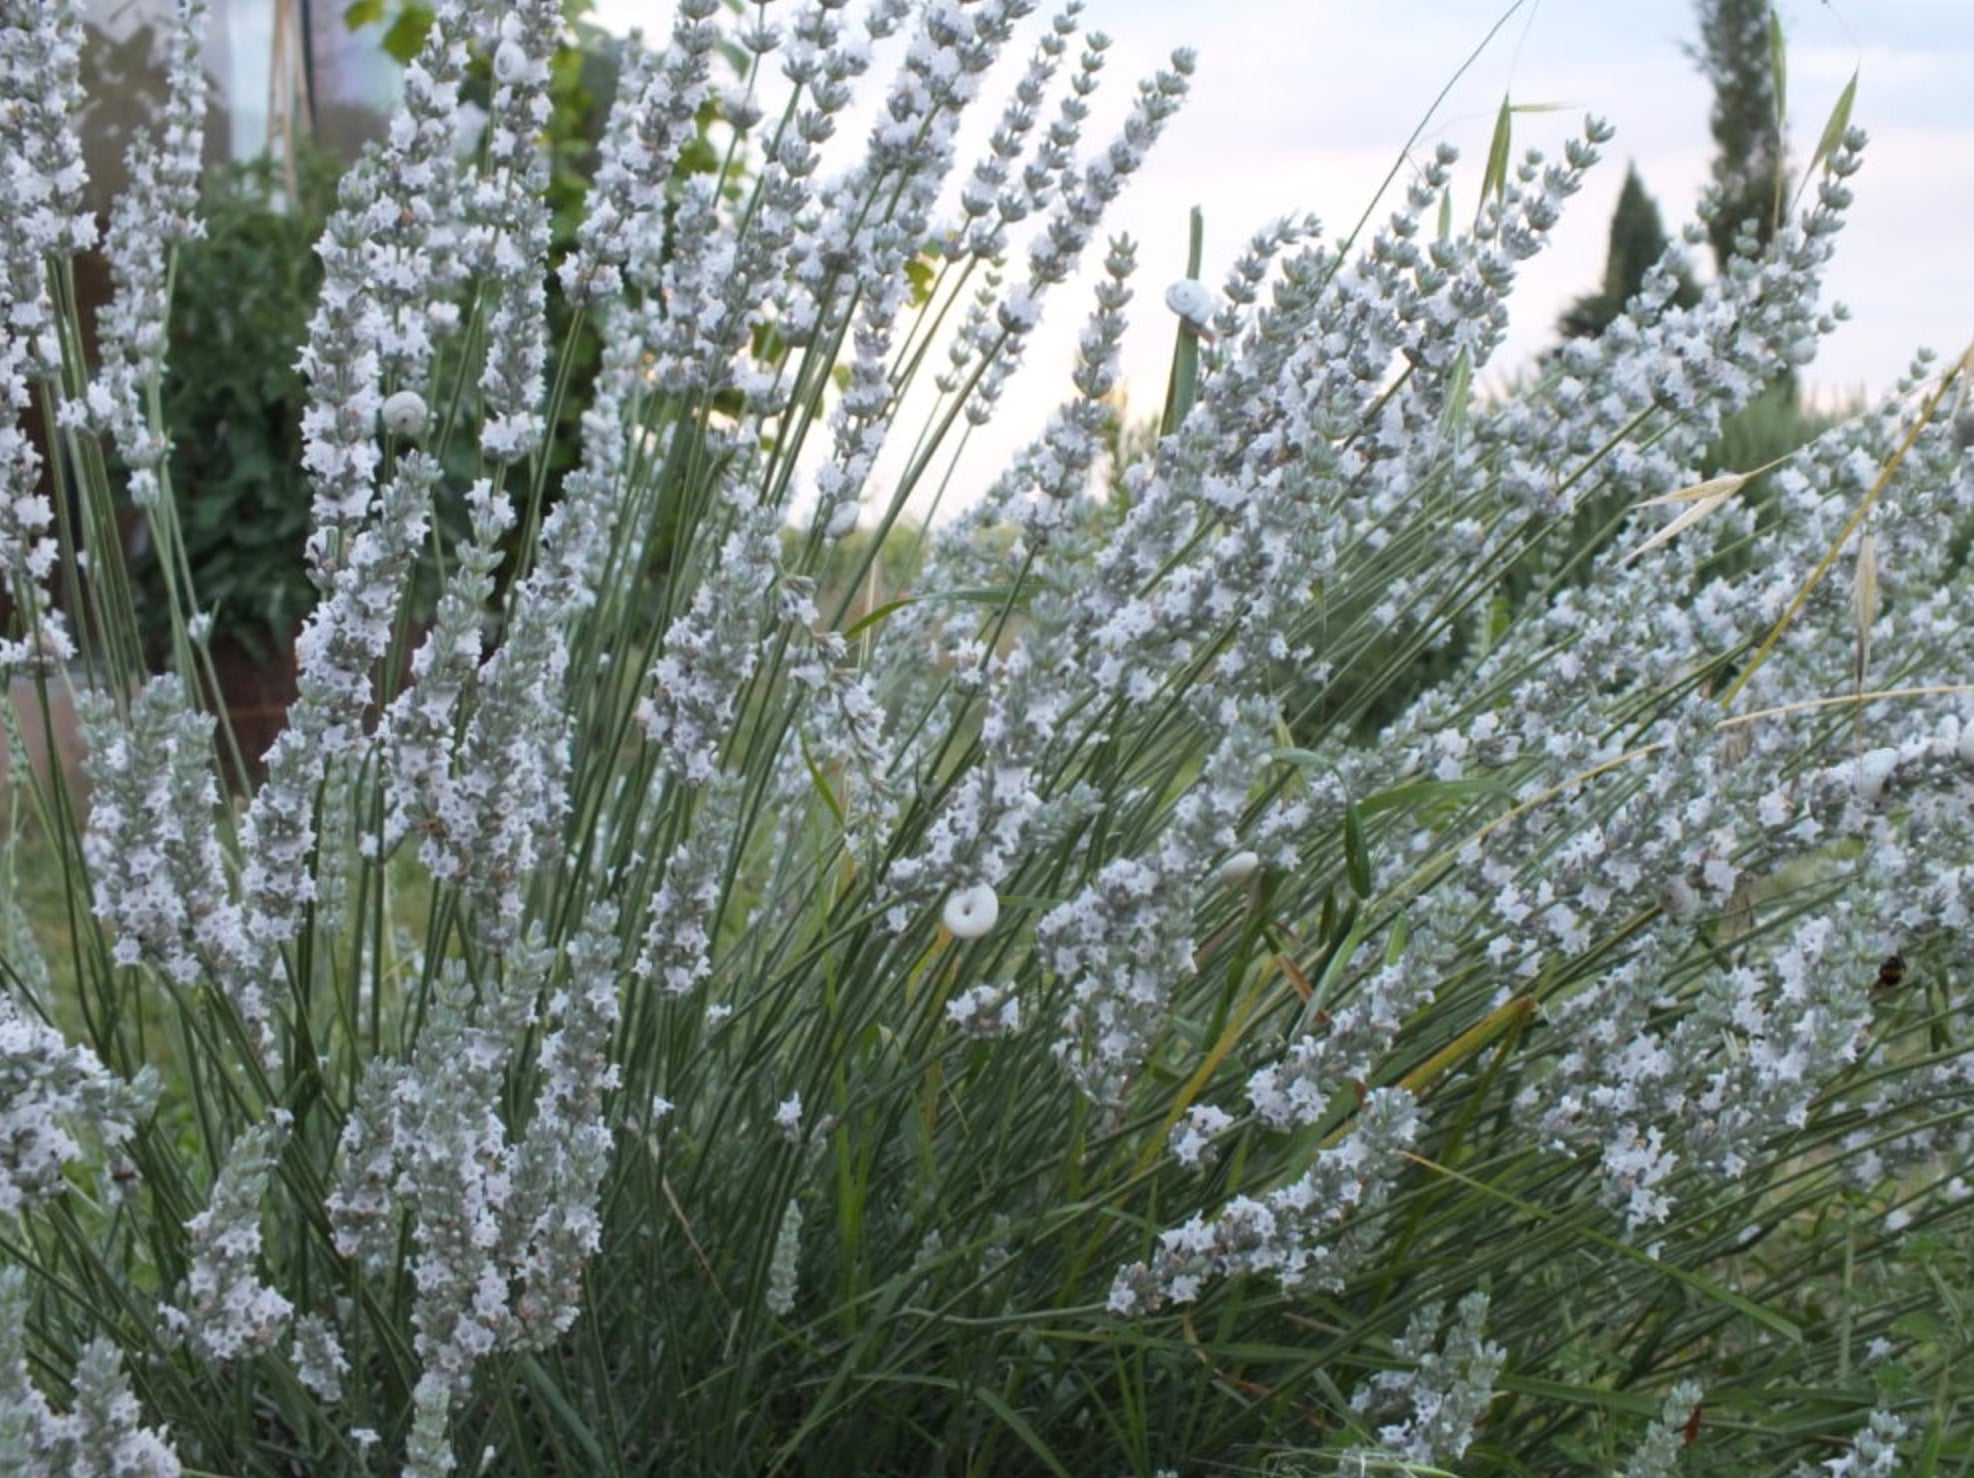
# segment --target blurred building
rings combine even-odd
[[[311,138],[347,156],[380,131],[400,85],[399,69],[381,48],[382,21],[352,29],[344,19],[350,0],[212,0],[206,62],[213,89],[213,114],[208,123],[208,159],[214,161],[289,156],[296,140]],[[106,199],[122,181],[121,157],[131,129],[150,117],[162,92],[160,59],[173,8],[171,0],[80,0],[80,10],[92,33],[84,57],[84,80],[91,102],[85,122],[85,148],[92,178]]]

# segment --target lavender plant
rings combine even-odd
[[[1451,225],[1452,152],[1421,161],[1389,216],[1343,240],[1287,219],[1182,301],[1199,368],[1119,513],[1098,500],[1136,256],[1103,219],[1185,97],[1191,54],[1136,86],[1115,135],[1089,136],[1108,48],[1071,1],[1031,32],[1032,0],[809,0],[784,12],[681,0],[671,34],[630,59],[575,250],[550,261],[542,134],[558,6],[440,3],[388,137],[351,169],[325,235],[301,429],[314,498],[299,698],[252,797],[222,804],[194,583],[171,583],[174,671],[144,672],[113,530],[125,498],[174,549],[158,397],[171,243],[189,238],[203,9],[184,0],[165,122],[110,233],[117,288],[104,363],[86,362],[67,267],[94,227],[78,210],[73,10],[13,0],[0,41],[6,391],[55,449],[0,430],[0,558],[16,618],[0,656],[45,726],[64,684],[83,689],[90,795],[11,765],[9,857],[44,848],[71,904],[53,960],[17,909],[0,913],[6,1212],[0,1292],[0,1450],[19,1472],[757,1472],[1580,1471],[1891,1472],[1905,1454],[1958,1452],[1959,1338],[1910,1268],[1968,1233],[1965,974],[1974,714],[1962,676],[1970,457],[1954,429],[1970,363],[1935,363],[1777,469],[1761,516],[1700,464],[1724,423],[1835,324],[1817,296],[1865,141],[1835,118],[1804,210],[1685,302],[1691,227],[1612,327],[1500,401],[1477,396],[1516,281],[1611,134],[1605,125],[1489,174],[1470,225]],[[1086,258],[1099,270],[1062,404],[980,501],[931,531],[911,590],[851,622],[818,592],[853,588],[985,420]],[[603,344],[572,457],[547,310],[555,292]],[[476,56],[494,79],[485,142],[460,153],[460,87]],[[433,541],[445,576],[429,626],[411,622],[412,565]],[[679,170],[708,115],[733,143],[720,176]],[[982,157],[961,154],[963,112],[1008,87]],[[862,145],[841,138],[856,89],[889,74]],[[1631,506],[1615,536],[1584,541],[1575,513]],[[439,358],[471,366],[477,396],[440,398]],[[458,494],[471,526],[439,542],[434,500]]]

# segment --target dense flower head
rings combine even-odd
[[[1393,1342],[1393,1354],[1402,1362],[1398,1368],[1377,1373],[1352,1398],[1352,1406],[1362,1413],[1411,1408],[1401,1420],[1379,1428],[1379,1449],[1409,1462],[1445,1465],[1463,1458],[1495,1394],[1492,1385],[1506,1363],[1506,1349],[1483,1338],[1489,1299],[1478,1290],[1462,1299],[1442,1344],[1435,1346],[1444,1308],[1436,1303],[1412,1315],[1404,1335]]]
[[[166,1432],[146,1423],[117,1342],[101,1334],[86,1343],[74,1364],[72,1404],[67,1412],[57,1412],[30,1378],[23,1324],[27,1300],[26,1278],[20,1268],[0,1269],[0,1435],[12,1470],[29,1478],[49,1478],[68,1473],[114,1474],[121,1478],[177,1478],[184,1467]]]
[[[294,1312],[291,1300],[264,1280],[261,1267],[264,1238],[263,1217],[275,1160],[286,1138],[288,1123],[278,1118],[244,1133],[233,1145],[210,1191],[207,1205],[185,1223],[192,1261],[176,1294],[176,1306],[163,1309],[167,1321],[201,1356],[216,1362],[232,1362],[274,1349]]]
[[[133,1082],[119,1079],[86,1047],[68,1043],[56,1029],[23,1014],[11,995],[0,995],[0,1085],[6,1089],[0,1113],[0,1155],[6,1170],[0,1181],[0,1211],[12,1216],[33,1203],[60,1197],[71,1188],[70,1178],[91,1163],[85,1145],[90,1139],[117,1154],[153,1108],[161,1084],[150,1070]]]
[[[53,503],[39,485],[44,461],[22,422],[32,384],[52,381],[66,362],[60,325],[44,272],[50,255],[85,250],[96,240],[96,220],[81,204],[86,172],[75,121],[84,103],[79,74],[83,27],[73,3],[9,4],[0,28],[0,195],[0,408],[0,577],[15,608],[26,615],[26,634],[0,636],[0,674],[31,673],[68,660],[75,654],[66,616],[52,607],[47,586],[57,555]]]

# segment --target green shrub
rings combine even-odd
[[[322,277],[312,250],[332,205],[340,166],[331,156],[304,150],[292,200],[272,160],[229,168],[212,179],[200,203],[205,232],[178,252],[174,287],[171,350],[163,392],[163,419],[172,441],[171,472],[184,555],[213,620],[213,631],[265,652],[283,652],[315,598],[301,556],[309,524],[310,482],[300,463],[306,386],[295,360]],[[154,545],[146,545],[132,562],[141,618],[155,641],[165,636],[169,597]]]

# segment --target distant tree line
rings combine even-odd
[[[1687,51],[1715,91],[1709,124],[1716,147],[1711,173],[1714,206],[1706,226],[1718,267],[1726,264],[1740,231],[1750,224],[1763,245],[1771,239],[1785,198],[1786,148],[1774,63],[1774,21],[1769,0],[1698,0],[1699,42]],[[1597,337],[1618,317],[1667,248],[1668,239],[1658,208],[1634,167],[1629,169],[1612,218],[1603,282],[1597,291],[1575,299],[1561,315],[1557,329],[1566,338]],[[1691,301],[1697,289],[1682,281],[1679,300]]]

